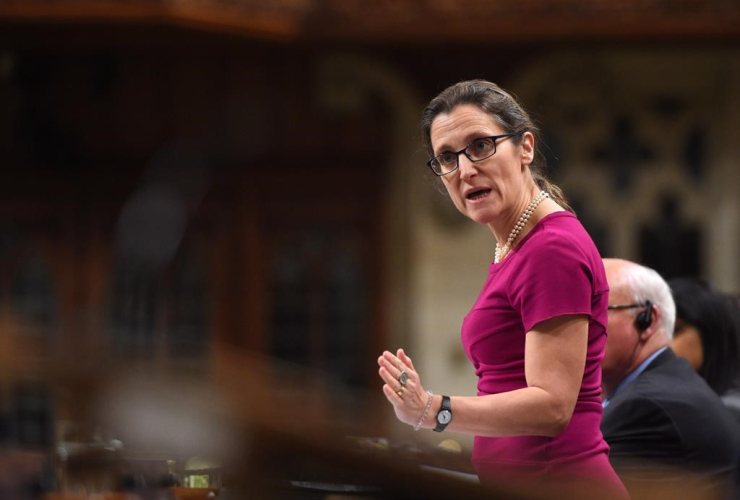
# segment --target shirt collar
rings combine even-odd
[[[649,366],[651,362],[669,347],[665,346],[657,350],[641,363],[638,367],[625,377],[623,379],[609,395],[603,400],[602,405],[605,409],[609,404],[614,397],[631,383]]]

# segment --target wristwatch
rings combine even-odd
[[[436,416],[437,425],[433,430],[437,432],[441,432],[445,429],[452,419],[451,401],[449,396],[442,395],[442,400],[441,407]]]

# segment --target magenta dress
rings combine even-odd
[[[500,264],[491,264],[489,275],[480,295],[464,320],[462,328],[462,343],[479,379],[478,396],[501,393],[527,387],[524,368],[525,334],[542,321],[559,316],[576,314],[589,316],[587,356],[582,384],[573,415],[567,428],[559,436],[475,437],[472,458],[475,469],[481,481],[499,482],[526,481],[528,485],[549,484],[554,481],[589,481],[621,496],[625,490],[608,461],[608,446],[603,438],[599,427],[602,415],[601,392],[601,366],[606,338],[608,287],[602,260],[590,237],[572,213],[563,211],[550,214],[541,219]]]

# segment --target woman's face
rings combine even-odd
[[[696,327],[677,318],[676,320],[674,334],[670,346],[677,356],[686,358],[695,370],[699,371],[703,364],[703,349],[701,335]]]
[[[471,162],[463,153],[458,156],[459,169],[442,177],[442,181],[455,205],[461,213],[478,223],[488,224],[501,215],[519,217],[519,204],[529,186],[527,182],[531,177],[526,167],[533,160],[534,138],[531,133],[525,132],[517,145],[518,137],[502,138],[497,141],[496,154],[479,162]],[[457,152],[464,148],[474,140],[479,138],[507,133],[492,117],[474,105],[461,105],[454,108],[451,113],[438,115],[432,123],[430,135],[435,157],[444,152]]]

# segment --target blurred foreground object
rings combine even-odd
[[[443,2],[431,0],[376,2],[369,9],[366,3],[331,0],[294,1],[290,0],[253,1],[207,0],[196,2],[185,0],[156,0],[133,2],[125,0],[109,0],[90,3],[77,0],[5,0],[0,15],[15,22],[54,19],[61,22],[79,22],[92,19],[136,23],[155,21],[172,26],[182,25],[213,32],[236,33],[257,38],[320,41],[374,41],[395,42],[400,40],[444,42],[455,40],[495,41],[504,38],[550,39],[557,37],[564,39],[584,38],[599,39],[629,35],[654,38],[677,36],[692,36],[696,38],[737,36],[740,32],[740,8],[737,3],[717,0],[683,0],[679,5],[669,0],[646,2],[631,0],[615,2],[572,1],[562,5],[548,2],[490,2],[486,0],[469,0],[465,2]],[[446,29],[438,29],[442,22]]]
[[[0,492],[3,498],[61,500],[102,498],[109,499],[307,498],[356,497],[375,498],[481,498],[524,499],[553,498],[545,492],[529,492],[524,485],[504,485],[500,489],[478,485],[472,478],[469,460],[457,443],[447,439],[436,448],[410,439],[380,437],[375,429],[381,416],[363,404],[364,394],[355,394],[337,386],[328,391],[343,395],[326,402],[326,379],[320,374],[231,349],[217,352],[218,363],[207,374],[168,370],[155,366],[110,369],[103,354],[79,353],[79,358],[98,361],[60,360],[50,362],[41,376],[50,386],[64,419],[56,421],[55,446],[34,454],[5,453],[0,456]],[[681,498],[710,499],[684,489]],[[651,490],[652,498],[671,498]],[[38,478],[51,477],[45,484]],[[570,498],[579,498],[576,490]]]
[[[343,394],[345,405],[326,401],[326,380],[319,374],[264,358],[230,350],[218,353],[219,363],[207,374],[168,370],[154,365],[111,368],[103,353],[78,352],[78,359],[58,359],[49,363],[40,376],[49,384],[64,418],[55,422],[55,445],[39,454],[43,466],[45,458],[53,479],[47,487],[23,485],[13,489],[4,485],[12,482],[25,483],[43,474],[37,464],[20,474],[18,456],[8,457],[17,470],[4,469],[1,474],[4,497],[13,498],[127,498],[218,498],[223,491],[227,498],[319,498],[336,493],[387,498],[431,498],[453,495],[458,498],[475,498],[485,489],[465,478],[470,471],[467,457],[421,444],[369,436],[378,417],[362,405],[360,395],[349,393]],[[531,498],[520,493],[510,493],[503,498]],[[459,474],[458,478],[439,473],[448,470]],[[330,391],[336,394],[347,390],[337,386]],[[24,497],[15,493],[19,488],[28,490]]]

